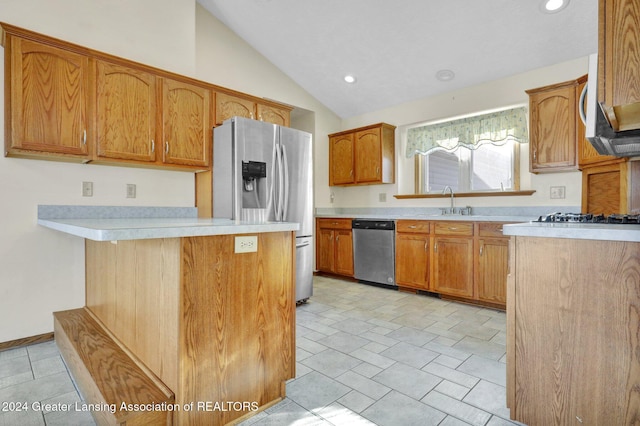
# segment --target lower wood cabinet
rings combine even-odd
[[[316,220],[316,266],[319,271],[351,277],[354,275],[352,227],[352,219],[337,218],[325,218]]]
[[[397,285],[424,290],[429,290],[430,257],[429,250],[430,245],[429,236],[429,222],[425,221],[399,220],[396,224],[395,275]]]
[[[474,242],[473,238],[474,230],[473,223],[463,223],[455,221],[434,222],[433,267],[433,290],[439,293],[466,298],[473,298],[474,294],[473,281],[473,248]]]
[[[508,253],[509,237],[504,237],[502,233],[503,223],[487,222],[477,224],[478,230],[478,239],[477,258],[475,262],[477,266],[475,279],[476,283],[478,300],[490,303],[495,303],[504,306],[506,303],[506,290],[508,270]]]
[[[396,224],[396,282],[398,286],[418,290],[424,290],[499,308],[504,308],[506,303],[506,287],[509,238],[502,235],[502,223],[494,222],[474,222],[407,220],[398,220]]]

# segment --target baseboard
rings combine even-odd
[[[14,340],[5,342],[0,342],[0,352],[6,350],[20,347],[50,341],[54,339],[54,332],[47,333],[38,335]]]

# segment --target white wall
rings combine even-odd
[[[398,126],[396,137],[397,174],[395,184],[358,187],[328,187],[316,193],[316,207],[362,207],[366,206],[379,207],[445,207],[449,200],[439,199],[419,199],[397,200],[392,196],[396,194],[410,194],[414,192],[414,158],[406,159],[402,137],[403,131],[402,127],[411,124],[442,119],[481,112],[497,108],[515,105],[528,105],[528,97],[525,90],[575,79],[587,73],[588,69],[587,57],[567,62],[437,96],[422,99],[364,115],[343,120],[343,128],[348,129],[379,122],[385,122]],[[532,175],[529,170],[528,144],[523,144],[521,151],[521,189],[532,189],[537,192],[532,196],[514,197],[488,197],[463,199],[455,205],[488,206],[579,206],[581,202],[581,172],[575,172]],[[566,185],[566,198],[562,200],[550,200],[550,186]],[[328,161],[328,151],[316,163],[319,168]],[[387,203],[378,202],[379,193],[387,193]],[[335,193],[335,202],[330,204],[330,192]]]
[[[194,206],[194,173],[174,172],[18,159],[0,156],[0,264],[0,342],[51,332],[53,328],[52,312],[84,306],[84,240],[36,226],[37,204]],[[193,1],[177,0],[137,0],[133,2],[105,0],[9,0],[0,2],[0,16],[4,22],[129,59],[186,74],[193,73],[195,66],[195,5]],[[81,181],[94,181],[94,197],[81,197]],[[136,183],[137,199],[125,199],[125,183]],[[0,102],[4,103],[4,85],[0,85]],[[4,66],[0,66],[0,78],[4,82]],[[4,129],[4,117],[0,113],[0,128]],[[1,143],[4,147],[4,130]]]

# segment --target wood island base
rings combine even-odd
[[[234,253],[235,235],[148,239],[107,242],[85,240],[86,270],[86,307],[55,314],[55,335],[58,346],[87,403],[135,403],[136,399],[156,403],[172,403],[176,410],[156,413],[153,422],[182,425],[221,425],[238,422],[285,398],[285,381],[295,377],[295,240],[292,232],[257,233],[258,250],[251,253]],[[148,424],[149,417],[138,419],[128,413],[119,412],[113,415],[93,414],[98,424]]]

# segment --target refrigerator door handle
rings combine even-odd
[[[300,248],[305,247],[310,245],[310,242],[304,242],[306,243],[296,244],[296,248]]]
[[[290,186],[289,177],[288,162],[286,150],[285,146],[283,144],[282,149],[282,158],[281,156],[282,164],[282,168],[284,171],[284,196],[282,208],[282,219],[283,221],[287,219],[287,212],[289,201]]]
[[[282,163],[280,150],[278,145],[275,145],[275,163],[277,171],[276,175],[277,183],[274,189],[274,202],[275,220],[280,222],[282,213],[281,209],[282,187]]]

